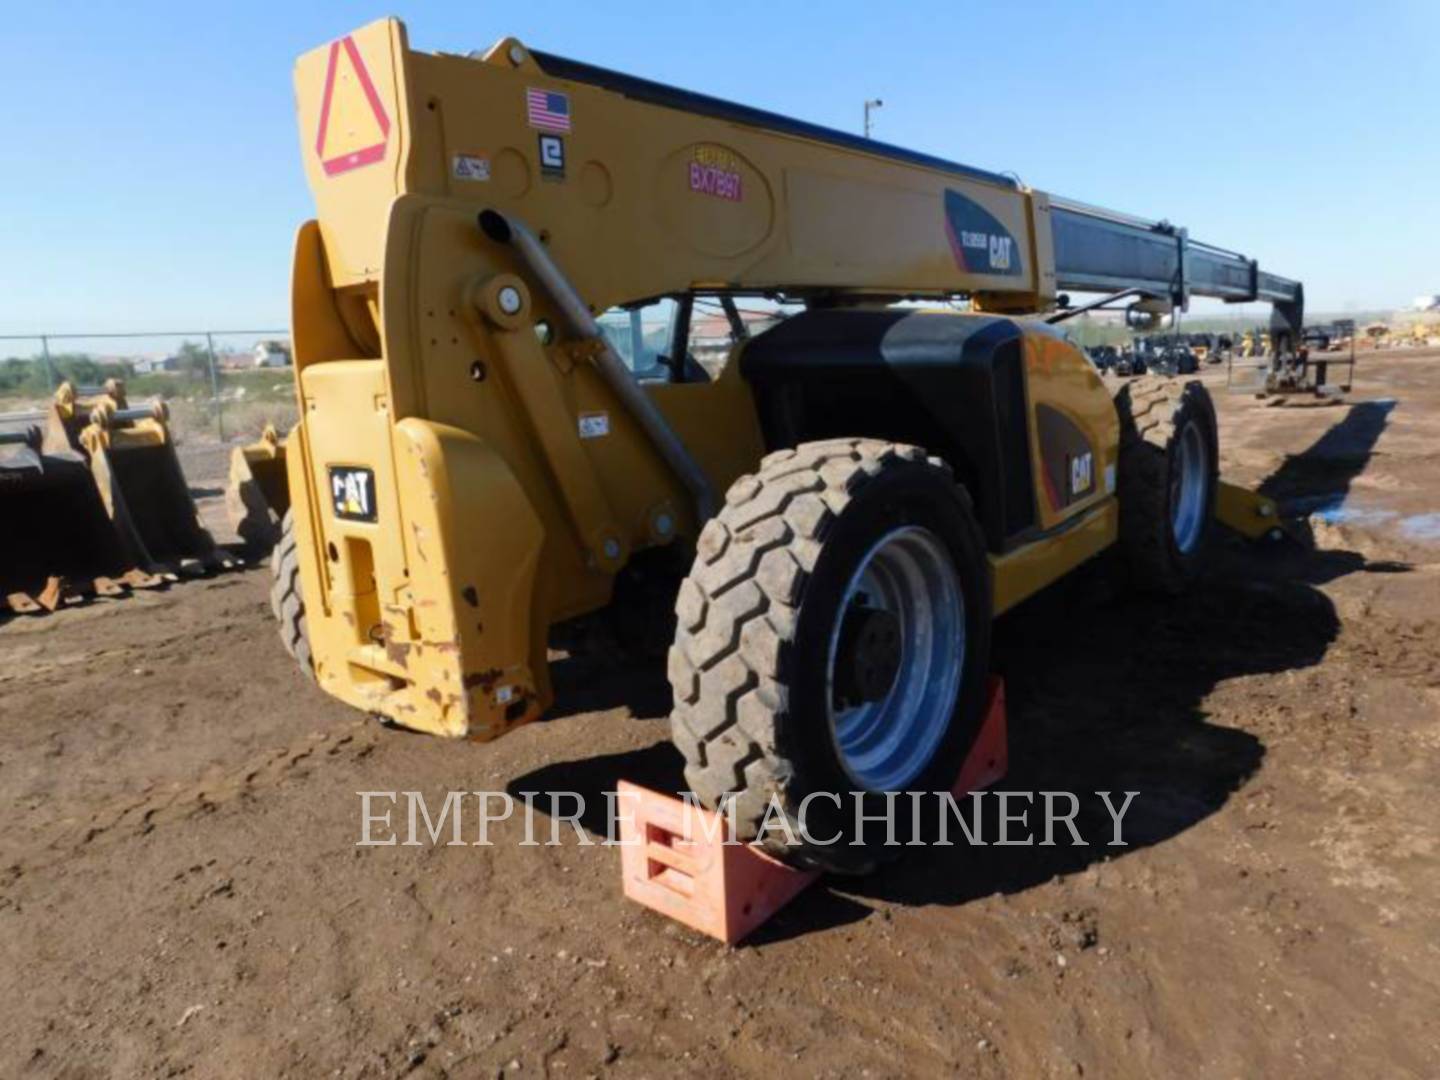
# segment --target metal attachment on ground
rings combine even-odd
[[[290,504],[286,467],[285,446],[273,425],[267,423],[258,441],[232,450],[226,494],[226,506],[232,525],[250,552],[261,555],[270,550],[279,539],[280,523]]]
[[[11,611],[54,610],[62,604],[93,595],[117,596],[127,588],[152,587],[183,561],[214,570],[229,565],[200,523],[175,452],[163,402],[131,406],[122,380],[112,379],[94,394],[80,392],[70,381],[63,382],[42,414],[44,428],[38,439],[29,434],[12,453],[0,459],[0,504],[13,527],[0,532],[0,593]]]

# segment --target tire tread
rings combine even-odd
[[[757,473],[740,477],[729,489],[722,511],[702,529],[696,562],[678,597],[678,631],[667,662],[674,694],[671,736],[685,758],[686,785],[713,809],[734,798],[736,824],[742,838],[756,835],[773,794],[783,794],[793,775],[794,748],[786,744],[789,645],[806,588],[833,523],[868,482],[895,465],[921,463],[953,475],[947,465],[914,446],[865,438],[841,438],[809,443],[766,455]],[[767,831],[765,846],[792,862],[858,874],[872,869],[876,856],[854,848],[835,850],[784,849],[773,831]],[[968,493],[956,486],[969,511]]]
[[[1201,381],[1146,374],[1127,381],[1115,398],[1120,424],[1120,444],[1117,471],[1120,506],[1120,546],[1131,582],[1143,590],[1173,595],[1183,591],[1190,578],[1171,551],[1169,531],[1169,460],[1183,409],[1200,407],[1213,437],[1216,413]],[[1212,453],[1211,470],[1217,468]]]
[[[273,551],[271,560],[272,580],[270,592],[270,604],[278,624],[279,635],[286,650],[310,679],[315,677],[304,603],[300,580],[298,550],[294,534],[293,509],[287,511],[283,518],[281,536]]]

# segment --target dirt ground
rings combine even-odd
[[[660,673],[560,664],[557,715],[487,746],[390,732],[322,695],[292,667],[271,626],[263,567],[1,626],[0,631],[0,951],[0,1076],[902,1076],[1435,1076],[1440,1063],[1440,870],[1436,822],[1440,776],[1440,356],[1412,351],[1366,360],[1347,404],[1270,407],[1217,385],[1226,473],[1280,497],[1303,543],[1223,544],[1205,584],[1181,603],[1135,602],[1093,567],[1001,620],[995,661],[1010,690],[1011,790],[1140,791],[1125,821],[1129,847],[1109,847],[1109,815],[1088,795],[1077,824],[1091,845],[928,849],[874,879],[822,881],[740,949],[721,947],[621,899],[618,851],[600,846],[523,847],[519,817],[493,829],[494,847],[360,847],[360,791],[448,791],[609,790],[619,778],[678,788],[679,758],[666,741],[667,692]],[[191,479],[217,524],[224,455],[191,456]]]

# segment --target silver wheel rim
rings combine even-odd
[[[1208,455],[1200,426],[1192,422],[1185,425],[1177,442],[1177,457],[1171,472],[1170,499],[1172,532],[1177,549],[1186,556],[1196,547],[1202,534],[1207,506]]]
[[[849,582],[830,635],[825,693],[831,734],[842,767],[859,789],[869,791],[901,791],[928,766],[948,727],[960,685],[966,646],[964,597],[955,565],[945,544],[930,529],[907,525],[885,535],[869,549]],[[837,664],[842,624],[854,604],[886,610],[898,620],[900,640],[898,669],[888,691],[879,699],[840,709],[835,702]]]

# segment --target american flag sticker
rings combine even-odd
[[[571,129],[570,103],[568,95],[559,92],[528,88],[526,92],[527,119],[530,126],[539,130],[560,133],[569,133]]]

